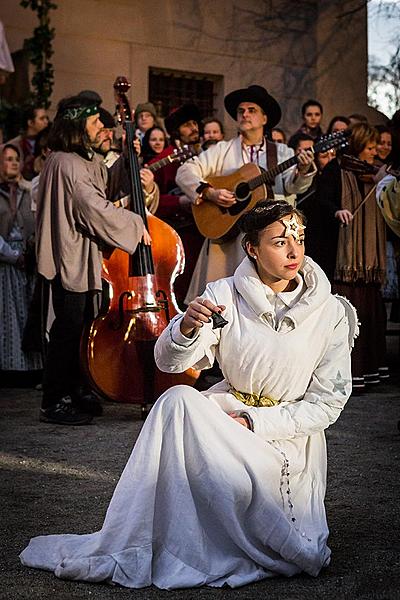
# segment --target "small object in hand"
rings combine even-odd
[[[226,325],[228,324],[228,322],[220,313],[213,311],[212,310],[212,314],[211,318],[213,323],[213,329],[222,328]]]

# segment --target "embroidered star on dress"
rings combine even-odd
[[[283,219],[280,221],[284,224],[285,228],[285,237],[292,235],[294,239],[299,240],[301,235],[302,235],[303,231],[306,227],[298,221],[295,215],[291,215],[293,216],[289,219]]]
[[[337,374],[336,378],[330,380],[333,385],[333,392],[337,391],[343,394],[344,395],[346,395],[345,387],[349,382],[350,384],[350,380],[346,380],[342,378],[340,371],[338,371]]]

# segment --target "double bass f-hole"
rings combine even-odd
[[[125,291],[120,294],[118,306],[118,318],[110,325],[115,332],[122,327],[125,320],[124,318],[127,313],[130,316],[138,315],[141,313],[146,313],[151,312],[156,313],[164,311],[167,322],[170,320],[168,299],[164,290],[158,290],[155,295],[157,299],[158,303],[147,303],[135,308],[127,308],[125,300],[133,300],[134,296],[131,291]]]

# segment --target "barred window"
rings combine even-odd
[[[158,115],[164,118],[174,109],[185,103],[192,103],[196,104],[200,111],[202,117],[215,116],[217,111],[215,107],[215,99],[218,92],[218,88],[222,83],[222,76],[162,69],[149,67],[149,101],[155,105]]]

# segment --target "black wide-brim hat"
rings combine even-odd
[[[193,120],[200,124],[201,118],[200,112],[197,106],[193,104],[188,103],[181,106],[174,110],[166,117],[164,121],[165,127],[167,131],[170,135],[175,131],[182,125],[187,122]]]
[[[270,95],[264,87],[257,85],[252,85],[246,88],[236,90],[231,92],[225,97],[224,102],[225,108],[231,117],[235,120],[237,120],[237,109],[240,103],[245,102],[252,102],[260,106],[268,118],[267,125],[268,129],[275,127],[279,122],[281,118],[281,109],[278,103],[273,96]]]

